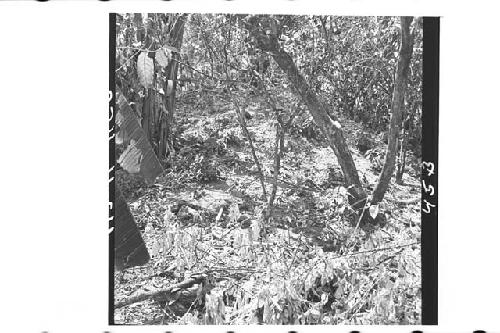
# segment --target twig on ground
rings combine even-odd
[[[185,289],[197,284],[204,282],[207,277],[204,273],[199,275],[194,275],[188,279],[185,280],[180,283],[176,284],[165,289],[158,290],[139,293],[136,295],[118,302],[115,305],[115,309],[116,309],[135,303],[160,296],[167,298],[172,295],[176,292],[181,289]]]

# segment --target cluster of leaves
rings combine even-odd
[[[311,139],[319,141],[324,138],[318,126],[314,122],[311,116],[305,114],[295,121],[289,129],[289,134],[301,136],[307,139]]]
[[[371,166],[374,171],[378,173],[381,171],[384,163],[384,159],[385,153],[381,148],[375,147],[365,152],[365,157],[371,162]]]
[[[117,24],[116,77],[117,81],[126,95],[127,99],[131,101],[140,101],[144,93],[144,88],[152,88],[156,91],[162,94],[166,93],[162,84],[165,80],[163,69],[167,66],[172,56],[172,52],[179,52],[174,48],[168,45],[168,32],[171,28],[172,24],[176,19],[178,15],[170,14],[150,14],[146,15],[136,14],[122,14],[117,16]]]
[[[162,159],[170,153],[171,147],[171,132],[173,113],[173,101],[176,83],[171,77],[177,67],[179,50],[171,45],[180,45],[178,37],[184,23],[185,15],[169,14],[136,14],[117,14],[116,83],[135,112],[138,119],[146,133],[150,143],[158,158]]]
[[[330,112],[345,115],[354,120],[362,123],[374,132],[387,131],[389,120],[395,69],[399,47],[399,19],[394,17],[321,17],[299,16],[276,16],[279,23],[279,41],[282,48],[292,56],[299,69],[322,100],[331,106]],[[289,83],[270,56],[256,49],[249,37],[249,33],[236,17],[229,15],[192,15],[190,27],[186,32],[188,37],[184,54],[192,63],[196,63],[199,70],[212,78],[227,78],[236,81],[232,89],[243,88],[247,93],[263,86],[275,97],[279,104],[298,103],[293,97],[283,95],[290,94]],[[407,91],[405,116],[411,123],[409,134],[410,149],[419,156],[421,135],[422,79],[422,20],[419,18],[414,21],[412,28],[414,33],[414,51],[410,66],[410,78]],[[298,134],[302,131],[308,132],[316,126],[307,121],[296,125]],[[204,76],[198,72],[186,70],[192,77],[201,80]],[[213,80],[211,86],[220,86],[221,81]],[[208,34],[207,31],[221,31],[216,34]],[[281,105],[287,110],[291,109],[290,105]],[[223,72],[227,63],[228,73]]]
[[[331,107],[332,112],[346,115],[356,121],[361,122],[374,131],[386,131],[388,127],[394,78],[394,69],[397,61],[399,45],[399,19],[392,17],[325,17],[287,16],[280,19],[285,27],[282,37],[282,47],[292,55],[299,68],[309,81],[314,89]],[[410,65],[411,72],[406,97],[406,115],[411,115],[410,148],[418,154],[421,136],[422,78],[422,18],[417,18],[414,22],[412,28],[414,32],[414,50]]]
[[[224,152],[225,148],[213,138],[210,138],[203,142],[196,143],[190,146],[185,146],[179,151],[179,155],[176,156],[172,166],[174,171],[181,171],[185,181],[192,181],[206,183],[215,181],[221,177],[216,154]]]
[[[277,229],[265,239],[261,237],[264,227],[262,215],[258,215],[243,228],[238,225],[241,215],[237,204],[231,204],[226,217],[230,223],[224,228],[213,226],[209,229],[198,226],[183,226],[178,217],[167,210],[164,217],[164,224],[152,246],[152,255],[158,258],[156,262],[175,263],[177,276],[185,276],[198,271],[214,271],[214,267],[232,267],[223,271],[215,271],[217,281],[211,291],[204,296],[204,309],[197,308],[176,319],[178,323],[202,324],[248,324],[253,323],[284,324],[414,324],[420,321],[420,291],[417,287],[420,283],[419,250],[418,245],[390,249],[392,244],[411,243],[414,239],[416,230],[401,234],[402,239],[392,239],[379,230],[368,237],[360,234],[342,247],[339,252],[326,252],[318,247],[308,245],[300,235],[284,229]],[[349,244],[357,243],[357,255],[349,255]],[[384,246],[387,251],[375,251]]]
[[[177,153],[170,165],[173,172],[181,173],[184,181],[187,182],[192,181],[197,182],[208,183],[213,182],[223,177],[224,169],[223,161],[224,157],[231,157],[231,153],[230,149],[240,147],[245,145],[242,133],[235,119],[235,115],[229,114],[220,114],[222,115],[212,116],[208,115],[197,122],[180,123],[176,143]]]

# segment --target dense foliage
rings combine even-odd
[[[391,183],[387,199],[377,206],[370,207],[370,215],[384,215],[384,220],[368,228],[361,227],[356,213],[349,204],[349,195],[336,159],[302,101],[293,91],[285,74],[268,53],[257,47],[247,27],[249,15],[192,14],[187,17],[175,14],[119,15],[117,31],[117,81],[143,125],[145,103],[153,103],[153,120],[172,111],[167,102],[175,99],[175,113],[168,117],[172,141],[168,153],[162,152],[160,128],[149,128],[151,143],[167,170],[150,186],[120,170],[117,181],[143,234],[152,259],[148,265],[128,269],[115,275],[116,299],[125,299],[131,294],[153,289],[160,290],[194,277],[197,283],[176,292],[170,291],[145,302],[115,309],[115,319],[117,323],[276,324],[417,324],[421,321],[420,211],[419,161],[422,96],[422,19],[415,19],[412,24],[414,43],[405,107],[405,123],[412,167],[405,169],[404,184]],[[279,45],[289,54],[320,100],[329,107],[328,112],[340,120],[364,187],[372,190],[381,169],[385,151],[384,134],[388,127],[400,36],[399,17],[377,17],[276,16]],[[180,45],[173,46],[176,21],[186,18]],[[175,62],[179,67],[174,81],[169,70]],[[119,154],[125,149],[121,141],[117,148]],[[268,199],[274,191],[276,199]]]

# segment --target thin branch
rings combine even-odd
[[[271,193],[268,203],[269,214],[271,212],[273,207],[274,201],[276,195],[278,184],[278,177],[280,169],[280,165],[282,152],[281,146],[282,148],[284,141],[284,134],[283,129],[281,125],[281,118],[277,109],[275,109],[278,120],[276,124],[276,136],[275,140],[274,163],[273,185]]]
[[[344,257],[353,256],[366,253],[378,252],[388,250],[395,249],[412,246],[415,245],[420,244],[420,242],[413,242],[415,243],[406,244],[390,247],[380,248],[369,250],[361,251],[353,253],[349,253],[341,255],[331,258],[333,260]]]
[[[263,171],[258,158],[256,152],[250,133],[247,127],[244,114],[244,110],[241,109],[238,102],[237,102],[236,98],[233,98],[232,101],[235,106],[237,110],[239,123],[243,130],[249,142],[253,158],[257,168],[262,188],[263,193],[264,201],[267,201],[267,195]]]

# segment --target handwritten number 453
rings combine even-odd
[[[427,176],[429,177],[434,174],[434,163],[430,162],[423,162],[422,164],[425,171],[427,171]],[[422,180],[422,186],[425,192],[431,196],[433,196],[435,191],[434,186],[432,185],[426,185],[425,180]],[[424,198],[423,203],[425,207],[422,208],[422,211],[426,213],[430,213],[430,209],[433,207],[436,207],[436,205],[429,202],[425,199]]]

